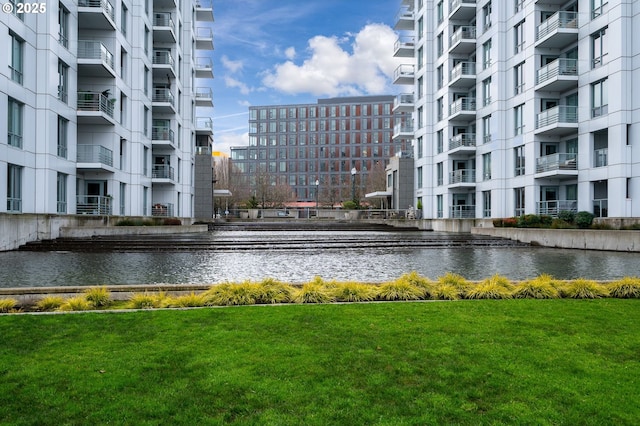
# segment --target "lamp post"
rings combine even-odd
[[[352,192],[351,197],[353,202],[357,204],[356,202],[355,191],[355,177],[357,173],[357,170],[354,166],[351,170],[352,184]]]
[[[315,184],[316,189],[315,194],[316,201],[315,205],[316,213],[316,218],[318,214],[318,208],[319,190],[319,185],[320,183],[318,179],[316,179]]]

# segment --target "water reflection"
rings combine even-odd
[[[450,271],[458,273],[469,279],[476,280],[498,273],[515,280],[525,279],[545,273],[564,279],[583,277],[604,280],[631,275],[640,277],[640,265],[637,254],[556,249],[535,247],[517,248],[492,247],[452,248],[358,248],[356,243],[351,249],[216,251],[129,253],[9,252],[0,254],[0,287],[178,283],[208,284],[229,281],[256,280],[271,277],[290,282],[303,282],[317,276],[328,279],[347,280],[354,279],[367,282],[379,282],[396,278],[405,272],[414,270],[427,277],[435,278]],[[330,234],[305,232],[303,236],[312,242],[316,239],[331,239]],[[386,233],[384,239],[407,239],[407,233]],[[248,236],[240,232],[232,238],[272,238],[266,234]],[[378,234],[369,238],[382,238]]]

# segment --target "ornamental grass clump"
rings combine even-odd
[[[620,298],[640,298],[640,278],[636,277],[625,277],[623,278],[612,282],[607,285],[609,292],[611,297]]]
[[[132,309],[147,309],[160,308],[165,306],[169,298],[164,292],[161,292],[156,294],[144,292],[145,293],[134,293],[130,298],[126,306],[127,308]]]
[[[86,299],[84,295],[80,296],[77,296],[66,299],[62,305],[57,310],[64,311],[82,311],[91,310],[93,307],[92,303]]]
[[[469,299],[508,299],[512,297],[513,287],[510,281],[506,278],[496,274],[493,276],[484,280],[478,284],[469,288],[466,293],[466,297]]]
[[[271,278],[267,278],[258,283],[258,288],[257,303],[266,304],[286,303],[291,301],[293,296],[293,291],[291,286]]]
[[[554,284],[555,281],[551,275],[543,274],[533,279],[522,282],[516,286],[512,296],[515,298],[546,299],[553,299],[559,297],[559,293]]]
[[[10,298],[2,298],[4,299],[0,299],[0,313],[6,313],[13,312],[15,309],[18,303],[16,299]]]
[[[104,308],[108,307],[111,303],[111,298],[109,290],[105,287],[94,287],[87,289],[84,293],[85,299],[91,303],[94,308]]]
[[[200,307],[205,306],[206,299],[203,294],[198,294],[191,292],[190,294],[182,295],[168,298],[165,304],[168,307],[186,308],[187,307]]]
[[[397,279],[397,280],[382,284],[378,289],[378,298],[382,300],[392,301],[395,300],[417,300],[424,299],[425,293],[424,289],[417,286],[406,280]]]
[[[446,284],[436,284],[431,292],[431,298],[435,300],[456,300],[460,299],[461,295],[460,289],[452,285]]]
[[[315,277],[309,282],[305,283],[302,287],[298,289],[294,295],[293,300],[296,303],[326,303],[333,302],[334,298],[332,294],[332,288],[328,288],[327,283],[323,281],[320,277]],[[335,287],[335,283],[331,283],[329,287]]]
[[[341,302],[362,302],[374,300],[376,297],[376,289],[371,285],[354,282],[342,282],[334,284],[336,285],[330,290],[335,300]]]
[[[447,272],[446,274],[438,278],[436,285],[437,287],[444,286],[451,286],[457,289],[459,293],[459,297],[461,298],[465,297],[467,289],[470,287],[471,283],[466,279],[460,275],[455,273]]]
[[[251,305],[256,304],[260,294],[260,288],[259,284],[249,281],[245,281],[238,284],[225,283],[213,286],[203,294],[205,298],[205,304],[208,306],[221,306],[244,305]]]
[[[560,288],[561,297],[579,299],[595,299],[609,296],[609,291],[605,286],[598,283],[596,281],[580,278],[568,282]]]
[[[64,298],[57,296],[46,296],[38,301],[35,306],[38,311],[53,311],[57,309],[65,302]]]
[[[396,281],[404,281],[417,287],[424,290],[424,294],[421,296],[426,299],[433,298],[432,293],[434,289],[435,283],[429,279],[420,275],[415,271],[411,271],[400,276]]]

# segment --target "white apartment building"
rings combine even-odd
[[[40,3],[45,7],[37,13],[17,14],[17,3],[13,1],[14,13],[0,13],[0,44],[7,47],[0,57],[0,134],[7,135],[0,140],[0,213],[79,214],[192,217],[193,213],[194,160],[197,135],[212,136],[211,118],[197,118],[197,107],[212,107],[212,94],[202,79],[213,79],[211,53],[213,49],[212,4],[195,0],[57,0]]]
[[[394,56],[407,58],[407,63],[396,70],[394,82],[407,88],[397,99],[396,108],[413,112],[413,129],[416,175],[416,199],[422,201],[425,218],[500,218],[532,213],[555,215],[561,210],[589,211],[600,217],[640,217],[640,47],[635,29],[640,28],[640,1],[628,0],[403,0],[394,25],[399,34]]]

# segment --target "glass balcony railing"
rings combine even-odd
[[[81,144],[77,146],[77,163],[100,163],[109,166],[113,166],[113,151],[101,145],[87,145]]]
[[[163,12],[165,13],[154,13],[154,16],[153,25],[159,27],[168,27],[172,29],[173,30],[175,30],[175,25],[170,13],[169,13]]]
[[[152,102],[167,103],[174,104],[174,97],[170,89],[166,88],[153,88],[153,95]]]
[[[558,216],[559,212],[564,211],[577,212],[577,200],[554,200],[552,201],[541,201],[537,203],[537,214],[542,215],[546,215],[554,217]]]
[[[102,215],[112,215],[112,198],[108,196],[81,195],[76,197],[76,213],[79,214]]]
[[[115,10],[113,5],[109,1],[105,0],[80,0],[77,5],[80,7],[101,8],[105,14],[109,16],[115,22]]]
[[[476,26],[461,26],[451,35],[450,40],[450,46],[453,46],[460,42],[464,40],[476,40]]]
[[[152,140],[161,140],[174,142],[174,133],[172,129],[162,126],[152,126]]]
[[[166,165],[154,165],[152,171],[152,178],[174,180],[174,168],[170,166]]]
[[[548,19],[540,23],[540,24],[537,28],[536,37],[536,41],[559,29],[569,28],[576,29],[578,28],[578,12],[558,11]]]
[[[550,155],[542,156],[536,160],[536,173],[560,170],[577,170],[577,153],[556,153]]]
[[[114,68],[114,57],[112,53],[100,41],[86,40],[78,40],[78,59],[87,59],[100,60],[107,65],[112,69]]]
[[[456,100],[455,102],[451,104],[450,109],[450,116],[461,112],[476,112],[476,99],[474,98],[465,97]]]
[[[475,218],[475,213],[476,205],[455,205],[449,207],[450,218],[459,218],[457,219],[466,218]]]
[[[536,129],[555,124],[562,123],[569,123],[573,124],[578,122],[578,113],[577,106],[555,106],[539,113],[537,116],[536,125]]]
[[[475,183],[476,179],[476,171],[473,169],[461,169],[450,172],[449,177],[449,184],[468,183]]]
[[[450,73],[450,82],[464,75],[475,76],[476,72],[476,64],[473,62],[461,62],[454,66]]]
[[[112,118],[113,118],[114,108],[114,100],[110,100],[104,93],[94,92],[78,92],[77,97],[77,107],[78,111],[97,111],[102,112]]]
[[[154,50],[153,55],[153,64],[158,65],[170,65],[172,68],[174,64],[174,59],[169,51],[158,50]]]
[[[476,133],[462,133],[450,138],[449,144],[449,149],[452,150],[461,147],[476,147]]]
[[[540,84],[559,76],[578,76],[577,63],[577,59],[559,58],[538,70],[536,76],[536,84]]]

